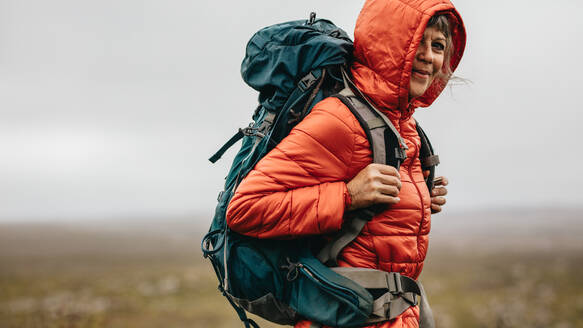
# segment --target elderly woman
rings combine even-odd
[[[227,221],[231,229],[250,236],[264,238],[295,238],[311,235],[333,233],[341,228],[345,212],[379,203],[388,204],[386,210],[376,215],[364,228],[358,237],[342,250],[338,258],[338,266],[371,268],[400,273],[416,280],[420,274],[427,253],[431,214],[440,211],[445,202],[447,178],[438,179],[435,189],[428,191],[418,156],[420,140],[413,117],[416,108],[430,106],[443,90],[462,56],[465,43],[465,32],[461,18],[449,0],[367,0],[361,12],[355,28],[354,61],[350,70],[353,83],[392,122],[408,146],[407,158],[398,170],[390,166],[372,163],[371,150],[364,131],[350,110],[338,98],[327,98],[316,105],[310,114],[291,131],[290,135],[260,161],[239,186],[228,207]],[[395,319],[374,325],[374,327],[419,327],[419,310],[417,306],[412,306]],[[295,327],[310,327],[311,322],[301,321]]]

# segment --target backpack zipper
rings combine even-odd
[[[304,273],[307,277],[318,282],[324,286],[324,288],[335,294],[339,294],[341,293],[346,295],[352,297],[352,301],[354,304],[358,304],[358,296],[351,290],[347,288],[334,283],[324,278],[317,272],[311,268],[307,265],[301,263],[299,268],[300,272]]]

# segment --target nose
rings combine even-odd
[[[418,60],[429,63],[433,63],[434,54],[431,45],[426,42],[422,42],[419,46],[417,50],[416,56]]]

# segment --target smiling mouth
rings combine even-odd
[[[430,72],[425,70],[419,69],[413,69],[412,72],[412,76],[413,76],[420,79],[426,79],[430,78],[431,74]]]

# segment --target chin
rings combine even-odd
[[[422,95],[425,91],[425,89],[421,90],[416,90],[412,89],[410,93],[410,98],[416,98]]]
[[[410,90],[409,94],[411,99],[416,98],[423,95],[427,89],[428,86],[424,84],[422,85],[417,85],[413,84],[410,86]]]

